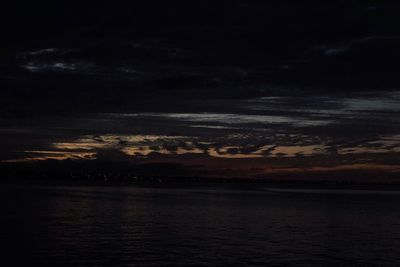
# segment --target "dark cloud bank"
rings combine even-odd
[[[400,170],[399,88],[400,32],[399,4],[386,1],[242,1],[137,1],[109,3],[105,1],[59,1],[51,3],[31,3],[24,6],[9,5],[0,58],[1,93],[0,102],[0,158],[3,170],[32,168],[62,170],[89,169],[115,171],[127,170],[142,175],[161,175],[298,179],[340,180],[353,179],[383,181],[397,181]]]

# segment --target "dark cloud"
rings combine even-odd
[[[0,53],[0,161],[60,161],[117,162],[136,165],[145,164],[145,168],[169,172],[215,175],[233,174],[257,177],[284,169],[347,168],[341,165],[369,164],[387,170],[389,165],[398,165],[399,141],[399,63],[400,57],[399,4],[373,1],[343,0],[328,3],[319,1],[187,1],[135,1],[131,2],[73,1],[29,4],[10,9],[11,18],[5,25],[14,25],[3,33],[3,48]],[[201,169],[189,167],[201,164]]]

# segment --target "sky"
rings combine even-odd
[[[105,162],[116,163],[111,171],[118,171],[118,164],[132,166],[132,171],[140,165],[142,174],[217,177],[299,179],[369,180],[386,181],[400,179],[400,80],[398,76],[400,55],[400,4],[393,1],[308,1],[264,1],[258,0],[204,1],[88,1],[58,1],[25,4],[23,10],[18,2],[6,6],[9,15],[2,18],[5,28],[0,55],[0,165],[35,166],[45,163],[56,165],[65,162],[88,164],[102,168]]]

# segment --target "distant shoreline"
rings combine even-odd
[[[168,188],[189,188],[220,187],[239,188],[244,189],[271,188],[300,189],[298,188],[311,189],[338,189],[371,190],[371,188],[375,190],[400,190],[400,183],[378,183],[374,182],[360,183],[349,181],[343,182],[321,181],[306,181],[302,180],[296,181],[274,181],[263,179],[243,179],[237,178],[225,179],[213,179],[209,178],[205,179],[195,180],[188,178],[174,179],[163,178],[159,179],[144,179],[135,182],[131,181],[78,180],[56,179],[52,180],[48,179],[0,179],[0,185],[7,185],[48,186],[85,186],[108,187],[131,187]]]

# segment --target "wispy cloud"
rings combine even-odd
[[[19,145],[2,143],[4,148],[3,161],[30,161],[52,159],[93,160],[107,158],[135,162],[173,162],[181,164],[202,164],[204,168],[216,169],[213,159],[221,164],[218,173],[224,173],[223,169],[234,169],[247,170],[255,175],[271,172],[293,172],[303,170],[314,172],[322,170],[331,171],[347,170],[359,168],[368,169],[368,164],[387,170],[400,164],[393,156],[400,153],[400,130],[398,120],[400,98],[398,92],[392,92],[372,95],[362,93],[350,96],[290,97],[285,96],[256,98],[241,100],[220,101],[218,108],[223,112],[168,112],[104,113],[86,114],[78,118],[73,116],[61,119],[53,116],[39,121],[34,125],[5,121],[9,126],[0,131],[3,140],[11,139]],[[247,169],[256,168],[260,171]]]

